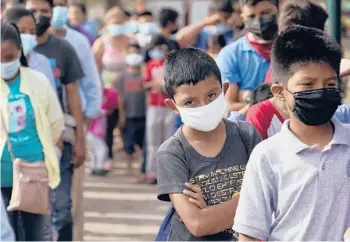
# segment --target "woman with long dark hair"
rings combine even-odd
[[[60,182],[60,173],[57,155],[58,151],[55,145],[60,143],[60,137],[64,127],[62,111],[56,95],[46,77],[41,73],[27,67],[28,63],[23,53],[20,34],[16,26],[8,23],[1,23],[1,77],[0,82],[1,104],[0,108],[1,120],[1,135],[0,139],[1,165],[1,192],[4,199],[4,203],[7,208],[12,196],[12,191],[14,182],[13,169],[13,160],[19,158],[30,163],[39,162],[43,162],[46,166],[48,174],[48,185],[52,188],[57,187]],[[50,218],[48,216],[21,211],[8,212],[9,218],[15,232],[17,240],[36,241],[44,241],[44,227],[48,222]]]

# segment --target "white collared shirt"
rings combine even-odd
[[[289,129],[289,119],[284,123],[281,132],[257,145],[250,158],[245,174],[233,229],[238,232],[261,240],[288,241],[292,240],[335,241],[340,241],[350,224],[350,126],[342,124],[336,119],[332,119],[335,129],[332,141],[321,151],[315,146],[310,147],[299,140]]]

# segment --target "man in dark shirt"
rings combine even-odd
[[[72,233],[71,199],[70,195],[71,191],[73,168],[82,165],[85,160],[85,136],[83,128],[83,116],[77,82],[84,76],[77,56],[72,46],[67,42],[54,36],[49,35],[47,31],[50,26],[52,16],[53,0],[28,0],[26,3],[26,8],[33,11],[37,22],[38,45],[35,50],[49,58],[53,71],[56,82],[57,91],[61,105],[65,113],[69,114],[74,118],[75,128],[75,141],[64,142],[62,155],[60,163],[61,175],[61,183],[52,193],[52,219],[53,225],[58,234],[58,241],[72,241]]]
[[[178,18],[178,14],[176,11],[169,8],[163,8],[159,14],[159,25],[161,29],[159,34],[166,40],[167,44],[169,50],[176,50],[180,49],[180,47],[177,41],[171,38],[171,36],[177,33],[178,29],[178,24],[177,22]]]

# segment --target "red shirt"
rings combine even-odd
[[[247,114],[246,119],[247,122],[253,124],[260,133],[263,139],[267,139],[280,131],[283,123],[284,119],[276,108],[271,102],[270,100],[266,100],[250,107]]]
[[[146,68],[146,82],[149,82],[153,80],[158,77],[159,78],[164,78],[164,66],[165,60],[160,60],[152,59],[147,63]],[[168,98],[169,98],[167,94],[161,93],[151,92],[149,96],[149,105],[152,106],[165,107],[165,105],[164,101]]]
[[[271,64],[270,66],[267,73],[265,77],[264,83],[271,83],[272,81],[272,71]]]

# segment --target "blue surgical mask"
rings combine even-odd
[[[219,34],[224,34],[232,30],[228,27],[229,26],[222,24],[220,24],[216,26],[217,30],[217,32],[221,33]]]
[[[154,50],[149,51],[149,56],[153,59],[163,60],[165,57],[165,56],[164,52],[161,51],[157,49],[152,49]]]
[[[27,34],[23,34],[23,33],[19,36],[21,36],[21,39],[23,51],[25,56],[27,56],[38,44],[37,40],[35,35]]]
[[[214,34],[225,34],[230,31],[231,31],[231,29],[225,25],[223,24],[219,24],[217,25],[213,25],[205,27],[204,31],[207,32]]]
[[[139,32],[138,31],[139,27],[137,22],[135,21],[130,21],[126,23],[125,26],[125,32],[127,33],[131,33],[131,34]]]
[[[145,35],[148,35],[157,33],[159,31],[158,26],[154,23],[140,23],[139,26],[139,32]]]
[[[125,29],[124,25],[113,24],[106,26],[106,31],[112,36],[119,36],[124,34],[125,33]]]
[[[19,70],[21,64],[19,59],[17,59],[15,60],[10,62],[4,63],[0,63],[1,69],[1,78],[5,80],[8,80],[14,77],[16,77],[15,76]]]
[[[53,14],[51,22],[51,26],[57,29],[62,29],[67,24],[68,16],[68,9],[65,7],[57,6],[53,8]]]

